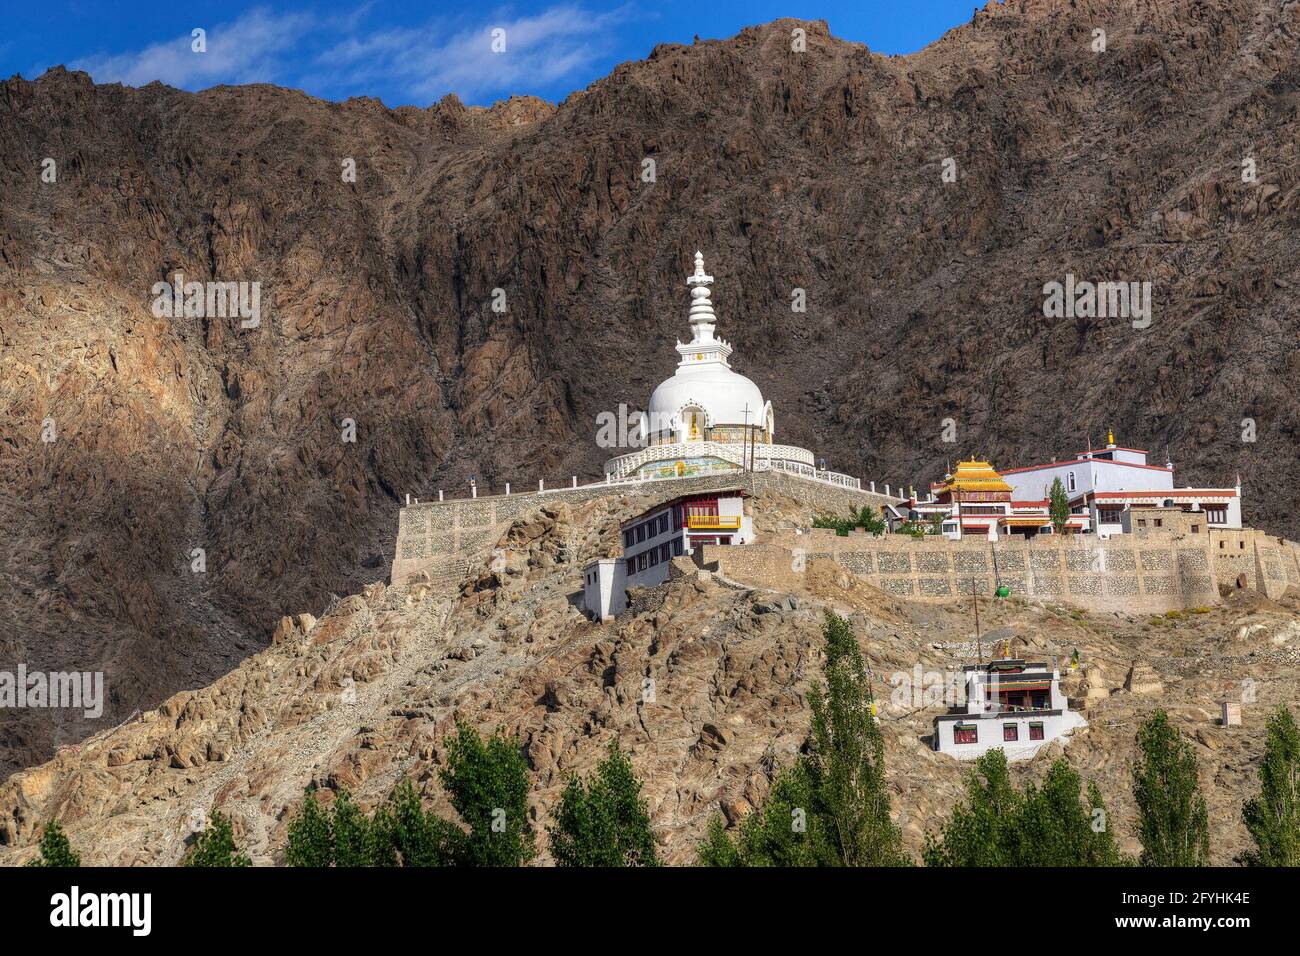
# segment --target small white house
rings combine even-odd
[[[949,713],[934,718],[934,749],[960,759],[974,759],[995,748],[1003,748],[1008,760],[1027,759],[1052,740],[1087,724],[1081,715],[1069,709],[1068,700],[1059,689],[1060,674],[1058,669],[1019,659],[1004,659],[965,668],[966,703],[952,708]]]
[[[702,544],[735,545],[751,543],[754,538],[752,516],[745,512],[743,488],[679,497],[649,510],[621,525],[624,557],[599,559],[584,567],[584,607],[596,620],[608,620],[626,610],[626,589],[630,586],[654,586],[667,580],[671,558],[693,552],[694,547]]]

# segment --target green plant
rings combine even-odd
[[[714,820],[700,852],[701,864],[719,866],[873,866],[902,865],[910,862],[902,847],[901,834],[890,818],[890,803],[883,770],[883,741],[872,712],[872,688],[850,622],[828,612],[824,629],[826,645],[825,687],[814,683],[809,695],[813,721],[806,750],[793,766],[778,774],[763,805],[743,820],[733,840],[719,818]]]
[[[1165,711],[1158,710],[1142,724],[1136,734],[1141,757],[1133,772],[1133,789],[1139,817],[1138,830],[1142,845],[1140,861],[1145,866],[1199,866],[1207,864],[1209,855],[1208,814],[1206,802],[1200,788],[1195,754],[1179,730],[1171,724]]]
[[[1058,866],[1114,866],[1124,862],[1109,829],[1105,806],[1095,784],[1089,783],[1086,803],[1081,797],[1081,778],[1062,757],[1050,766],[1040,787],[1030,783],[1020,792],[1012,785],[1004,751],[996,748],[980,756],[967,780],[967,800],[955,808],[938,836],[928,833],[922,859],[930,866],[984,866],[995,867]]]
[[[555,814],[556,823],[549,831],[551,852],[558,866],[588,867],[603,866],[657,866],[658,862],[647,804],[641,796],[641,784],[616,740],[610,743],[608,756],[598,765],[592,778],[586,782],[574,776],[568,779]]]
[[[1288,708],[1283,704],[1268,720],[1264,755],[1259,768],[1260,793],[1243,805],[1243,820],[1255,843],[1255,850],[1243,854],[1241,861],[1248,865],[1293,867],[1300,864],[1300,732]]]
[[[54,868],[81,867],[80,855],[73,850],[61,826],[58,821],[51,821],[46,827],[39,842],[39,856],[29,861],[25,866]]]
[[[1068,497],[1064,486],[1060,478],[1056,477],[1050,487],[1049,496],[1049,517],[1056,534],[1064,534],[1066,524],[1070,515],[1070,507]]]
[[[232,822],[219,811],[214,811],[206,827],[198,834],[185,856],[182,865],[188,867],[246,867],[252,865],[247,856],[237,850],[234,839]]]
[[[453,839],[452,855],[458,864],[473,866],[521,866],[529,862],[535,854],[534,838],[527,816],[527,765],[518,743],[499,730],[485,741],[470,724],[457,723],[457,733],[447,744],[447,765],[438,773],[452,805],[470,830]]]

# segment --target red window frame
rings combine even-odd
[[[1041,723],[1031,723],[1029,726],[1029,740],[1041,740],[1045,739],[1044,732],[1044,725]]]
[[[1013,723],[1003,724],[1003,738],[1004,742],[1013,742],[1018,741],[1018,725]]]
[[[961,745],[978,743],[978,734],[977,727],[973,725],[967,725],[963,726],[954,726],[953,733],[954,744]]]

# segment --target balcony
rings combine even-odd
[[[700,515],[688,515],[687,520],[687,527],[691,530],[738,530],[741,525],[741,516]]]

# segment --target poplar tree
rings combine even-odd
[[[1052,763],[1040,787],[1028,783],[1023,792],[1014,789],[1004,751],[996,748],[980,756],[967,780],[967,802],[956,807],[941,828],[941,838],[928,834],[923,858],[928,866],[978,866],[1003,867],[1052,866],[1070,867],[1115,866],[1124,862],[1111,833],[1104,805],[1095,782],[1088,785],[1086,803],[1081,796],[1081,778],[1063,757]]]
[[[1133,773],[1133,789],[1139,816],[1138,827],[1142,848],[1139,860],[1142,865],[1166,867],[1208,865],[1209,856],[1208,808],[1200,788],[1195,754],[1179,730],[1171,724],[1165,711],[1158,710],[1138,728],[1137,739],[1141,754]]]
[[[715,866],[878,866],[905,865],[911,861],[902,847],[901,833],[890,819],[890,803],[884,777],[883,740],[873,714],[871,684],[849,621],[827,612],[824,634],[826,645],[825,688],[815,683],[809,694],[812,724],[806,753],[792,767],[778,774],[762,807],[755,809],[741,824],[733,839],[716,819],[699,851],[701,864]]]
[[[1244,823],[1254,839],[1256,849],[1244,854],[1241,861],[1250,866],[1300,866],[1300,732],[1289,709],[1283,704],[1268,720],[1264,754],[1259,771],[1261,793],[1244,804],[1242,813]]]
[[[600,763],[591,779],[585,782],[574,775],[568,780],[555,813],[556,825],[549,830],[551,852],[558,866],[586,867],[605,866],[657,866],[658,862],[647,803],[641,795],[641,784],[616,740],[610,744],[608,756]]]
[[[1053,480],[1049,493],[1049,517],[1057,535],[1064,534],[1066,525],[1070,515],[1070,504],[1065,488],[1060,478],[1056,476]]]
[[[456,735],[447,745],[447,764],[440,772],[440,779],[462,821],[470,827],[469,834],[455,827],[451,849],[455,864],[473,866],[525,866],[535,855],[534,836],[528,821],[528,790],[527,765],[518,743],[499,730],[485,741],[471,725],[458,722]]]
[[[214,811],[211,819],[189,848],[181,865],[187,867],[246,867],[251,865],[249,858],[238,850],[235,844],[232,822],[219,811]]]

